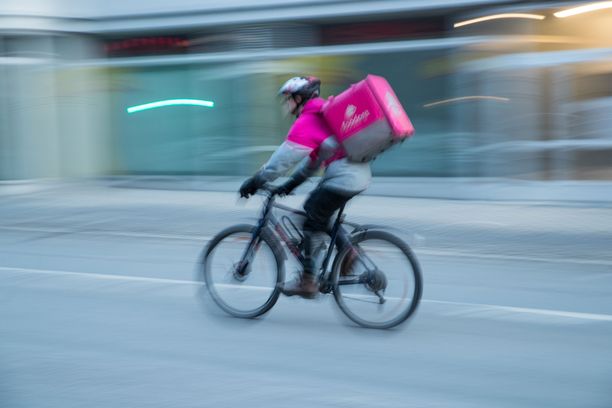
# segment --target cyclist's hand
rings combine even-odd
[[[292,186],[287,186],[287,184],[283,184],[273,189],[272,192],[275,195],[281,196],[286,196],[290,194],[293,190],[294,189],[290,187]]]
[[[260,183],[256,176],[255,176],[248,178],[241,186],[239,190],[240,196],[248,199],[250,196],[255,194],[260,187]]]
[[[276,194],[280,196],[284,196],[289,195],[300,185],[303,180],[293,177],[291,177],[288,181],[274,189],[274,194]]]

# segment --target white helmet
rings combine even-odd
[[[321,81],[317,78],[313,76],[308,77],[294,77],[285,82],[285,83],[280,89],[278,93],[279,95],[292,96],[300,95],[305,101],[319,95]]]

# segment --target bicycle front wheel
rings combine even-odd
[[[368,230],[352,236],[352,245],[343,250],[335,261],[333,270],[334,296],[339,307],[346,316],[363,327],[385,329],[396,326],[408,319],[416,310],[422,294],[422,278],[419,263],[409,247],[403,240],[388,232],[377,230]]]
[[[274,244],[273,238],[263,231],[253,244],[252,251],[245,264],[245,255],[252,241],[255,227],[250,225],[238,225],[224,230],[212,239],[204,252],[202,263],[204,279],[207,289],[215,303],[223,310],[233,316],[243,318],[254,318],[267,312],[276,302],[280,294],[280,288],[284,279],[283,256],[278,245]]]

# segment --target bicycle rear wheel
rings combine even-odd
[[[207,289],[215,303],[223,310],[233,316],[243,318],[254,318],[267,312],[276,302],[280,294],[280,288],[284,278],[283,256],[278,247],[265,231],[261,233],[253,248],[253,253],[247,266],[241,262],[252,240],[255,227],[251,225],[237,225],[224,230],[214,237],[204,251],[202,262],[202,272]]]
[[[335,300],[344,314],[353,321],[363,327],[385,329],[396,326],[408,319],[416,310],[422,294],[422,278],[419,263],[407,244],[393,234],[378,230],[369,230],[356,234],[352,239],[352,247],[348,247],[340,253],[334,263],[333,276]]]

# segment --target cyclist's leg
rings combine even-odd
[[[306,213],[306,219],[303,226],[304,268],[301,278],[288,285],[283,288],[283,293],[288,296],[297,295],[310,298],[315,296],[319,289],[314,262],[314,258],[313,249],[317,247],[317,237],[322,233],[327,231],[330,219],[335,212],[349,200],[352,196],[344,196],[319,186],[310,194],[304,205]]]
[[[306,219],[303,226],[304,238],[304,253],[305,263],[304,274],[316,274],[314,262],[314,257],[317,255],[313,253],[314,249],[318,247],[320,243],[317,239],[321,234],[327,232],[329,228],[330,220],[334,213],[347,203],[353,196],[338,193],[327,188],[319,186],[310,194],[304,205],[304,209],[306,213]]]

